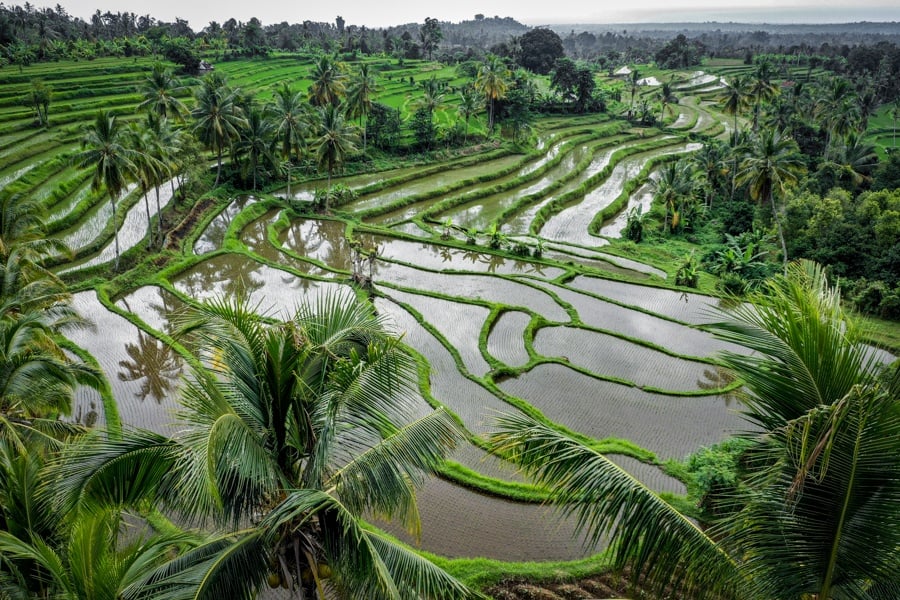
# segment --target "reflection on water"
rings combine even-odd
[[[151,335],[139,332],[137,343],[126,343],[124,350],[129,359],[119,361],[120,370],[117,374],[118,380],[129,382],[142,382],[133,395],[143,401],[150,395],[158,403],[173,394],[177,388],[176,384],[183,372],[183,362],[178,354],[170,347]]]

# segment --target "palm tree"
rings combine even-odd
[[[154,142],[150,130],[139,123],[134,122],[129,125],[126,131],[129,147],[135,151],[134,160],[134,171],[146,209],[147,225],[148,249],[152,249],[154,240],[149,195],[151,189],[157,186],[157,182],[161,180],[165,165],[156,159],[154,155]],[[158,215],[159,231],[161,235],[161,224],[159,220],[162,215]],[[157,208],[159,211],[158,194],[157,196]]]
[[[719,100],[719,104],[725,114],[733,116],[733,136],[735,140],[738,132],[738,115],[748,107],[750,98],[749,82],[744,76],[737,76],[729,82],[725,81]]]
[[[360,128],[363,133],[363,149],[366,149],[366,128],[364,122],[371,110],[372,100],[379,90],[375,77],[370,71],[369,63],[362,63],[355,75],[351,79],[347,94],[348,117],[360,119]]]
[[[743,158],[738,169],[736,180],[738,184],[748,184],[751,198],[755,201],[770,204],[782,249],[785,269],[788,263],[787,248],[776,205],[776,195],[785,193],[787,187],[796,183],[799,175],[806,169],[795,141],[775,130],[763,131],[754,139]]]
[[[128,180],[133,177],[136,169],[137,152],[127,145],[126,137],[120,128],[114,115],[102,111],[97,114],[94,124],[86,129],[81,140],[82,152],[76,155],[75,162],[81,168],[90,167],[94,170],[90,189],[96,192],[104,187],[111,203],[115,245],[115,270],[118,271],[120,254],[118,235],[117,202],[125,188]]]
[[[592,541],[608,535],[617,566],[632,565],[634,578],[645,577],[660,590],[670,584],[700,595],[720,598],[855,599],[893,598],[900,590],[896,574],[900,563],[900,463],[893,459],[900,450],[900,371],[884,382],[872,353],[861,342],[858,329],[842,312],[838,291],[828,286],[822,269],[810,263],[792,263],[785,276],[777,276],[713,330],[720,338],[747,348],[747,352],[725,354],[722,359],[746,385],[746,417],[758,434],[747,434],[754,444],[747,459],[751,473],[744,483],[747,491],[735,499],[740,508],[706,533],[588,444],[525,415],[504,417],[492,439],[493,447],[537,478],[563,513],[573,515]],[[858,560],[860,549],[865,547],[865,560]]]
[[[770,81],[775,72],[772,64],[767,60],[762,60],[757,63],[749,83],[749,92],[754,102],[753,125],[753,132],[758,131],[759,125],[759,117],[761,113],[761,106],[763,102],[767,102],[774,98],[778,92],[778,88]]]
[[[314,144],[318,167],[327,169],[328,178],[328,187],[330,191],[332,174],[336,169],[342,165],[346,156],[356,151],[358,137],[355,126],[348,124],[342,111],[334,105],[328,105],[319,109],[319,135]],[[326,212],[328,208],[326,199]]]
[[[126,432],[121,440],[98,436],[73,448],[61,468],[60,488],[68,491],[63,507],[95,502],[118,505],[152,500],[192,521],[211,517],[228,530],[145,576],[136,589],[138,597],[186,593],[194,598],[249,597],[268,580],[294,589],[302,597],[326,597],[325,589],[345,598],[468,598],[476,595],[423,558],[361,523],[362,513],[398,518],[416,529],[414,485],[439,464],[460,433],[453,419],[441,409],[421,416],[414,391],[417,367],[367,305],[350,296],[330,294],[302,307],[288,321],[276,322],[256,314],[244,301],[208,303],[186,321],[179,334],[198,350],[201,364],[184,388],[181,418],[186,428],[174,439],[147,432]]]
[[[479,101],[480,97],[474,87],[468,85],[463,87],[459,94],[460,103],[458,109],[459,115],[463,117],[465,124],[464,139],[467,143],[469,124],[470,118],[479,112]]]
[[[190,112],[195,121],[193,128],[195,134],[204,145],[217,153],[217,172],[214,186],[218,186],[221,176],[223,150],[229,146],[238,138],[241,128],[246,126],[246,120],[237,100],[239,95],[236,90],[229,89],[222,77],[210,73],[204,80],[196,94],[196,107]]]
[[[843,139],[850,131],[854,129],[859,121],[859,107],[856,95],[848,81],[840,77],[835,77],[828,81],[816,103],[815,113],[822,121],[827,131],[827,152],[832,152],[839,140]]]
[[[292,93],[287,82],[282,82],[281,86],[275,90],[273,103],[266,106],[266,110],[273,119],[276,126],[275,134],[281,143],[281,153],[283,159],[290,160],[292,155],[299,161],[303,150],[306,146],[306,138],[311,125],[306,103],[302,92]]]
[[[339,104],[346,92],[346,83],[347,77],[344,72],[344,65],[332,57],[323,54],[315,64],[310,75],[312,82],[308,90],[309,103],[320,107]]]
[[[488,131],[492,133],[494,124],[494,102],[505,97],[509,84],[510,71],[499,57],[490,54],[479,67],[475,84],[476,88],[486,97],[489,107]]]
[[[252,189],[256,190],[260,173],[264,175],[276,167],[275,144],[274,133],[275,127],[272,122],[266,119],[260,111],[252,106],[248,112],[247,126],[241,130],[239,139],[236,146],[236,155],[243,157],[242,164],[242,173],[245,180],[249,175],[252,179]]]
[[[871,181],[871,174],[879,162],[875,148],[872,144],[865,142],[861,136],[851,132],[846,138],[844,143],[832,153],[830,159],[823,160],[819,167],[819,171],[830,172],[836,183],[840,183],[852,190],[857,188],[867,182]]]
[[[683,204],[684,200],[693,193],[692,180],[686,164],[679,161],[667,163],[660,171],[660,176],[649,181],[648,185],[654,193],[654,200],[663,204],[666,210],[664,228],[666,232],[672,233],[678,228],[682,221],[682,212],[680,208]]]
[[[141,579],[148,570],[164,562],[174,547],[193,542],[193,536],[174,533],[152,536],[146,539],[140,537],[124,543],[120,540],[119,529],[124,526],[121,516],[113,512],[85,512],[70,524],[58,519],[53,523],[54,529],[44,533],[29,531],[19,535],[0,530],[0,550],[5,558],[5,565],[9,572],[4,584],[4,591],[12,597],[28,598],[61,597],[88,600],[113,600],[124,597]],[[38,514],[54,512],[44,499],[39,498],[28,516],[33,518]]]
[[[663,82],[659,89],[658,96],[661,105],[660,124],[662,124],[666,110],[669,106],[670,103],[677,102],[671,83]]]
[[[631,99],[628,116],[630,120],[634,115],[634,108],[635,98],[640,82],[641,78],[639,70],[635,69],[630,72],[629,80]]]
[[[58,436],[80,428],[59,420],[57,415],[71,415],[71,404],[75,388],[80,384],[97,385],[99,380],[95,370],[82,363],[70,360],[57,342],[57,333],[69,326],[80,325],[84,322],[67,307],[51,311],[8,312],[0,318],[0,440],[6,440],[21,451],[33,441],[56,446]]]
[[[172,73],[171,69],[166,69],[161,63],[155,63],[152,68],[150,74],[146,79],[142,88],[144,99],[138,106],[139,109],[154,113],[161,118],[175,118],[182,122],[188,111],[186,105],[177,97],[187,89]]]

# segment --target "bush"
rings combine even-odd
[[[642,242],[643,234],[643,220],[642,209],[640,205],[635,207],[628,213],[626,225],[623,231],[625,237],[630,240],[636,243]]]
[[[677,269],[675,276],[675,285],[696,288],[699,281],[699,265],[697,260],[692,252],[689,258]]]

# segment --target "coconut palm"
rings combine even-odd
[[[667,82],[663,82],[658,91],[658,97],[661,106],[660,121],[661,125],[668,107],[671,113],[671,108],[669,105],[678,101],[674,93],[671,83]]]
[[[360,522],[363,513],[398,518],[415,530],[417,526],[414,486],[437,466],[460,433],[453,419],[442,410],[422,414],[414,389],[417,367],[367,305],[348,295],[330,294],[299,308],[294,317],[280,323],[256,314],[244,301],[205,304],[184,323],[179,335],[198,350],[201,363],[185,386],[180,416],[185,428],[173,439],[147,432],[127,432],[121,440],[98,437],[72,448],[62,467],[60,488],[67,491],[62,507],[92,502],[123,504],[154,500],[190,521],[212,518],[228,530],[150,574],[133,589],[137,598],[189,594],[191,598],[249,597],[268,580],[294,588],[301,597],[330,597],[353,598],[467,598],[474,594],[426,560]]]
[[[754,110],[753,115],[753,131],[757,132],[759,128],[759,119],[761,112],[762,103],[770,101],[778,94],[778,88],[770,81],[774,75],[774,68],[769,60],[761,60],[757,64],[753,72],[750,77],[749,86],[750,97],[752,98]]]
[[[187,88],[175,77],[170,69],[165,68],[161,63],[153,64],[150,75],[146,79],[142,87],[142,93],[145,99],[138,105],[139,109],[154,113],[161,118],[175,118],[182,122],[188,111],[184,103],[179,99],[178,95],[183,94]]]
[[[242,157],[241,164],[241,170],[244,178],[250,177],[252,181],[252,189],[257,190],[259,176],[269,173],[276,168],[275,137],[274,139],[275,125],[265,118],[261,110],[251,107],[247,112],[247,126],[240,131],[240,136],[236,144],[235,154]]]
[[[900,464],[894,458],[900,450],[900,374],[883,381],[873,354],[860,343],[859,331],[841,310],[839,293],[826,282],[822,268],[810,263],[793,263],[785,276],[777,276],[713,330],[721,338],[746,348],[748,352],[724,354],[723,360],[746,385],[745,415],[757,433],[747,434],[753,442],[745,493],[735,500],[742,507],[706,533],[590,445],[527,416],[504,417],[491,440],[495,449],[516,462],[545,485],[563,513],[576,515],[579,526],[593,541],[608,535],[617,566],[632,565],[635,578],[644,577],[660,590],[669,585],[716,598],[855,599],[895,598],[900,589],[897,570],[900,565]]]
[[[769,130],[763,132],[752,141],[739,165],[736,180],[738,184],[747,184],[751,198],[755,201],[770,204],[782,249],[784,266],[788,264],[787,250],[784,235],[778,214],[776,196],[784,193],[787,187],[796,183],[799,175],[806,169],[799,153],[799,149],[793,139],[775,130]]]
[[[654,194],[654,200],[664,205],[666,212],[664,226],[665,232],[672,233],[682,224],[682,212],[681,208],[686,198],[693,194],[692,179],[686,163],[676,161],[667,163],[660,171],[659,177],[650,179],[648,185]]]
[[[485,96],[489,107],[488,131],[492,133],[494,124],[494,109],[495,101],[504,98],[509,88],[510,71],[499,57],[490,54],[479,67],[475,83],[475,87]]]
[[[724,113],[733,117],[733,135],[737,136],[738,128],[738,116],[749,106],[750,96],[749,82],[744,76],[737,76],[729,81],[723,81],[724,86],[719,97],[719,104]]]
[[[32,440],[56,446],[58,437],[78,428],[59,420],[57,416],[71,414],[71,404],[75,388],[80,384],[97,385],[98,379],[96,371],[80,362],[70,360],[57,342],[56,334],[70,325],[80,325],[84,323],[70,310],[59,309],[50,311],[38,311],[7,313],[0,318],[0,437],[22,451]]]
[[[864,141],[862,137],[854,133],[850,133],[842,144],[831,153],[830,158],[822,161],[818,171],[830,173],[835,183],[852,190],[871,180],[871,175],[878,163],[878,159],[874,146]]]
[[[358,118],[363,135],[363,149],[366,149],[366,128],[364,122],[371,110],[372,100],[379,90],[376,79],[370,70],[368,63],[363,63],[351,79],[347,93],[348,116],[352,118]]]
[[[105,187],[112,209],[112,220],[115,244],[115,270],[118,271],[120,255],[118,232],[117,203],[126,187],[128,180],[133,178],[136,171],[137,152],[128,146],[126,136],[119,126],[115,116],[101,110],[97,115],[93,125],[86,128],[81,141],[82,151],[74,157],[76,164],[82,168],[90,167],[93,171],[91,189],[96,192]]]
[[[292,93],[287,82],[283,82],[274,92],[274,102],[266,106],[266,111],[274,121],[276,128],[275,135],[280,141],[282,158],[289,161],[293,155],[298,162],[306,145],[306,139],[311,126],[309,112],[302,92]]]
[[[29,530],[27,535],[16,535],[0,530],[0,552],[5,557],[6,577],[3,590],[11,597],[32,598],[58,597],[85,600],[115,600],[123,597],[134,584],[150,569],[164,562],[174,547],[192,542],[194,536],[175,533],[142,537],[123,543],[119,538],[119,530],[122,526],[122,518],[116,513],[104,511],[84,513],[71,523],[59,520],[54,523],[56,529],[43,534]],[[33,508],[30,517],[39,512],[53,513],[53,509],[44,502]]]
[[[827,150],[829,154],[849,132],[855,129],[860,119],[858,99],[851,85],[845,78],[835,77],[828,81],[821,91],[815,106],[815,115],[822,121],[827,133]]]
[[[470,119],[479,112],[479,103],[480,97],[474,87],[470,86],[464,86],[459,94],[460,103],[458,109],[459,115],[463,117],[465,124],[464,139],[467,143],[469,124]]]
[[[239,138],[241,128],[246,127],[246,119],[238,101],[238,91],[230,89],[222,77],[210,73],[203,81],[195,96],[196,106],[190,113],[195,120],[193,130],[198,139],[208,148],[215,151],[217,159],[217,172],[214,186],[218,186],[221,176],[223,150]]]
[[[319,109],[318,136],[313,144],[319,168],[325,168],[328,175],[328,189],[330,189],[333,172],[342,165],[346,156],[356,151],[358,140],[356,128],[348,124],[342,111],[334,105],[328,105]]]
[[[347,77],[344,71],[344,65],[331,56],[323,54],[314,65],[310,75],[312,83],[308,89],[308,95],[310,103],[319,107],[339,104],[346,93],[346,85]]]
[[[635,69],[629,73],[629,83],[631,99],[628,116],[633,119],[634,113],[635,98],[636,96],[637,90],[640,85],[641,76],[639,70]]]
[[[140,123],[132,122],[126,130],[129,147],[135,151],[133,162],[134,171],[145,206],[147,221],[148,250],[153,247],[154,239],[149,195],[152,188],[157,187],[165,170],[165,165],[155,158],[154,140],[150,128],[146,128]],[[157,210],[159,210],[158,195],[157,197]],[[161,235],[161,226],[157,228]]]

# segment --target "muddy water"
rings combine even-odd
[[[155,286],[144,286],[132,292],[116,302],[118,306],[142,319],[148,326],[158,331],[171,334],[175,328],[173,321],[187,310],[188,306],[177,296],[162,288]]]
[[[211,221],[203,232],[198,238],[194,245],[193,252],[198,255],[208,253],[221,248],[227,230],[235,216],[244,208],[255,202],[258,198],[251,196],[240,196],[235,199],[216,216]]]
[[[429,379],[432,396],[460,418],[468,430],[476,435],[482,435],[490,431],[493,415],[513,410],[511,406],[502,401],[479,384],[463,376],[459,371],[451,353],[423,326],[404,308],[390,299],[391,295],[388,291],[388,299],[378,298],[375,304],[379,313],[389,316],[403,336],[403,341],[427,359],[430,367]],[[479,471],[477,466],[471,467]]]
[[[72,331],[68,336],[73,342],[90,352],[97,360],[110,383],[123,425],[137,426],[166,434],[174,433],[174,411],[178,406],[176,399],[184,366],[180,358],[172,349],[156,338],[142,331],[123,317],[110,311],[100,303],[93,291],[74,294],[73,307],[94,323],[95,329]]]
[[[609,163],[614,152],[619,149],[629,146],[631,144],[624,144],[616,148],[611,148],[598,152],[586,169],[566,184],[543,199],[527,207],[508,220],[505,225],[506,229],[514,234],[521,234],[528,233],[530,225],[542,206],[556,198],[565,194],[576,188],[589,178],[603,170]]]
[[[711,357],[718,353],[727,350],[736,352],[741,349],[734,345],[716,339],[708,332],[621,306],[580,293],[562,286],[551,286],[552,290],[575,308],[583,322],[589,326],[617,333],[627,337],[642,340],[665,348],[680,355],[696,357]]]
[[[120,254],[132,248],[142,241],[146,241],[148,229],[148,215],[145,200],[149,202],[149,218],[156,216],[157,210],[155,191],[151,190],[146,197],[142,196],[129,210],[118,232],[118,242]],[[115,260],[116,252],[115,240],[113,238],[99,253],[87,259],[73,263],[60,273],[77,269],[105,263]],[[112,215],[112,211],[108,201],[101,204],[108,207],[108,212],[100,210],[96,213],[98,221],[92,218],[82,224],[74,234],[79,236],[83,239],[91,234],[91,227],[100,226],[94,232],[99,231],[106,224],[99,221],[105,215],[107,221]],[[160,188],[160,207],[165,209],[172,198],[172,187],[167,183]],[[76,249],[86,244],[75,244],[68,242],[68,236],[64,239],[72,248]]]
[[[714,309],[722,303],[719,299],[694,293],[689,293],[650,287],[630,285],[625,283],[585,276],[578,276],[568,285],[574,289],[587,291],[627,305],[632,305],[654,313],[684,322],[698,325],[721,319],[722,315]]]
[[[253,306],[257,306],[259,311],[274,316],[286,318],[293,313],[298,305],[313,300],[322,293],[349,293],[349,287],[340,284],[307,279],[276,269],[239,255],[223,255],[204,261],[172,279],[172,283],[179,292],[196,299],[205,299],[246,295]]]
[[[510,366],[517,367],[524,366],[530,359],[524,343],[525,329],[531,321],[531,316],[526,313],[515,311],[509,311],[503,313],[492,326],[487,342],[487,350],[493,357]]]
[[[359,211],[388,206],[410,196],[415,196],[462,181],[485,176],[510,167],[523,161],[523,157],[519,155],[512,155],[487,161],[479,164],[452,169],[448,169],[438,174],[417,178],[410,182],[379,192],[373,193],[341,207],[345,211]]]
[[[282,249],[302,257],[320,261],[333,270],[352,271],[352,250],[346,235],[346,227],[344,222],[312,219],[294,219],[285,229],[278,231],[278,240]],[[368,234],[355,233],[354,237],[367,251],[379,248],[379,238]],[[255,246],[254,251],[259,252],[264,256],[271,257],[268,253]],[[380,265],[376,261],[375,270],[376,274]],[[307,266],[308,272],[315,273],[313,269]]]
[[[564,241],[589,246],[597,246],[599,238],[588,233],[588,225],[596,214],[615,200],[621,193],[625,183],[639,173],[650,159],[656,156],[687,152],[695,148],[691,145],[679,145],[668,148],[653,151],[626,158],[615,166],[607,179],[599,186],[587,194],[578,204],[568,207],[550,218],[541,229],[540,235],[548,239]]]
[[[453,270],[516,275],[517,274],[531,275],[551,280],[565,273],[562,269],[522,260],[514,260],[491,254],[480,252],[476,249],[465,250],[423,242],[424,243],[411,242],[378,236],[375,243],[379,249],[379,256],[385,259],[409,263],[424,268],[438,270]]]
[[[467,228],[486,229],[507,209],[512,206],[522,198],[536,194],[555,183],[559,179],[572,171],[576,165],[591,153],[591,148],[584,144],[579,144],[568,150],[559,164],[550,169],[536,181],[496,194],[477,199],[472,202],[441,213],[436,217],[442,222],[449,217],[457,225]]]
[[[712,445],[748,427],[739,413],[741,404],[729,397],[720,395],[681,397],[652,393],[617,383],[597,380],[560,364],[543,364],[518,377],[503,381],[498,385],[507,393],[526,400],[551,420],[577,432],[596,439],[611,437],[627,439],[655,453],[662,459],[680,459],[702,446]]]
[[[498,560],[511,561],[539,561],[572,560],[589,556],[597,552],[600,548],[584,549],[583,540],[574,534],[574,524],[570,521],[563,521],[548,507],[537,504],[521,504],[483,495],[435,478],[428,480],[423,488],[417,491],[422,530],[419,544],[397,525],[380,525],[401,539],[415,546],[452,558],[489,556]]]
[[[424,320],[433,326],[459,354],[468,372],[479,377],[483,376],[491,369],[479,350],[479,335],[490,311],[483,307],[426,296],[408,293],[393,289],[390,293],[392,298],[411,307],[422,316]]]
[[[710,369],[709,364],[672,357],[662,352],[613,336],[573,327],[547,327],[537,331],[533,344],[538,355],[562,359],[595,374],[631,383],[638,386],[674,392],[695,392],[700,384],[710,385],[704,373]]]
[[[480,299],[484,301],[529,309],[545,317],[550,321],[565,323],[569,321],[568,313],[549,294],[521,283],[497,277],[481,275],[455,274],[437,274],[397,264],[385,263],[381,272],[375,282],[387,282],[413,290],[431,291],[453,297],[459,297],[467,299]]]

